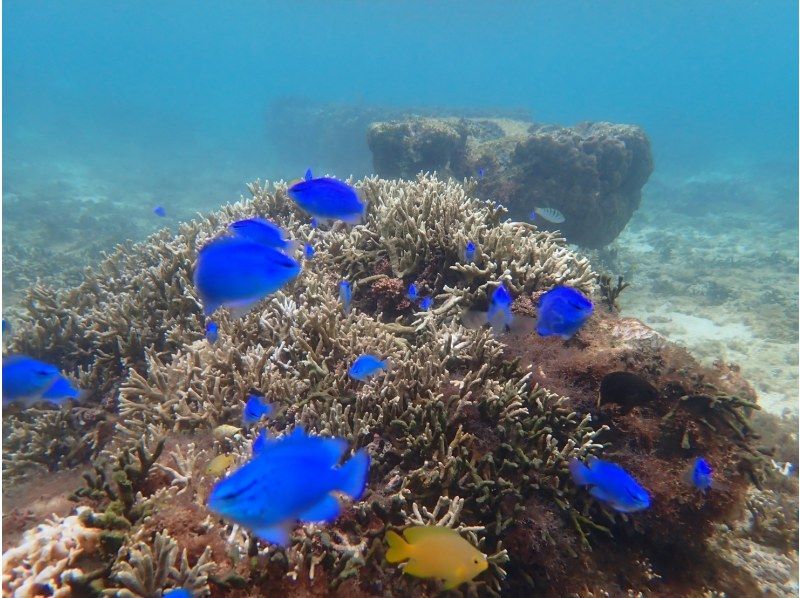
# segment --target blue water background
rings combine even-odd
[[[584,120],[608,120],[642,125],[652,138],[658,176],[687,176],[707,172],[783,177],[795,189],[797,160],[797,3],[779,1],[646,1],[472,2],[465,1],[383,2],[142,2],[6,0],[3,4],[3,157],[5,192],[60,177],[77,177],[121,201],[169,203],[170,194],[191,197],[197,207],[209,207],[237,197],[245,181],[258,177],[299,177],[308,165],[340,176],[368,174],[371,160],[365,142],[352,147],[324,147],[302,159],[286,150],[292,136],[272,140],[266,125],[271,105],[281,98],[366,105],[528,110],[537,121],[568,124]],[[315,135],[314,129],[296,123],[297,140]],[[353,156],[345,165],[330,156]]]

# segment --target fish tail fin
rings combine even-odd
[[[370,463],[369,455],[363,449],[356,452],[340,469],[340,485],[337,489],[350,496],[355,500],[360,499],[366,487]]]
[[[570,461],[569,466],[569,470],[576,485],[584,485],[591,484],[591,470],[583,463],[579,460],[575,458]]]
[[[400,535],[390,529],[385,536],[389,547],[386,553],[386,558],[388,562],[393,563],[399,562],[408,559],[410,556],[409,550],[410,546]]]

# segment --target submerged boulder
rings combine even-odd
[[[617,237],[640,204],[642,188],[654,169],[649,139],[639,126],[601,122],[583,123],[570,127],[534,124],[506,119],[411,118],[398,121],[373,123],[368,129],[367,140],[372,153],[375,172],[381,176],[411,178],[421,171],[435,171],[458,178],[473,177],[478,179],[477,195],[505,204],[514,219],[527,219],[534,207],[557,208],[565,217],[565,221],[557,225],[539,221],[540,226],[560,229],[570,242],[593,248],[602,247]]]

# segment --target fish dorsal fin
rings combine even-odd
[[[311,436],[307,434],[303,426],[297,426],[289,435],[284,437],[278,441],[283,447],[290,447],[302,454],[306,449],[315,455],[327,465],[332,467],[338,464],[347,449],[347,443],[344,439],[315,436]]]
[[[407,541],[412,544],[427,538],[436,537],[445,537],[445,536],[462,538],[455,530],[441,526],[413,526],[404,530],[403,534]]]
[[[313,179],[313,176],[311,168],[308,168],[304,176],[304,180],[307,181],[309,181]]]

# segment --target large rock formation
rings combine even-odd
[[[546,126],[505,119],[411,118],[405,120],[373,123],[369,128],[367,137],[376,173],[381,176],[410,178],[420,171],[435,171],[458,178],[479,177],[477,195],[503,203],[515,219],[527,219],[534,207],[552,207],[562,212],[567,219],[559,225],[536,222],[542,226],[560,229],[570,242],[593,248],[604,246],[616,238],[640,204],[642,188],[653,169],[649,140],[642,129],[636,126],[605,123],[584,123],[571,127]]]

